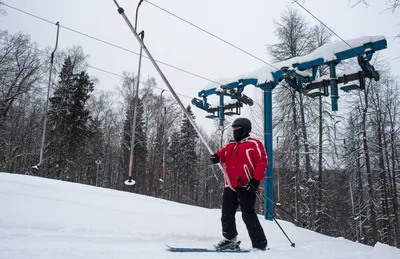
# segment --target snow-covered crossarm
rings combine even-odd
[[[284,61],[275,63],[271,65],[266,65],[256,70],[238,75],[233,77],[216,80],[222,84],[228,84],[232,82],[236,82],[240,79],[252,78],[257,79],[259,83],[281,80],[283,75],[280,70],[286,67],[291,70],[296,68],[297,72],[312,69],[324,64],[328,64],[333,61],[340,62],[347,59],[356,57],[359,55],[365,55],[367,60],[369,60],[374,52],[387,48],[387,42],[385,36],[365,36],[345,41],[349,44],[339,41],[321,46],[311,53],[307,55],[299,57],[295,57]],[[206,92],[216,87],[214,85],[208,85],[198,94]],[[311,70],[309,75],[314,74]]]
[[[331,92],[332,104],[332,110],[336,111],[338,108],[337,101],[339,97],[338,90],[338,84],[347,84],[352,81],[358,81],[357,84],[353,83],[342,88],[345,91],[364,88],[364,78],[379,80],[379,74],[369,62],[374,52],[387,48],[387,42],[384,36],[366,36],[348,40],[346,42],[340,41],[324,45],[307,55],[299,57],[295,57],[269,66],[265,66],[255,71],[243,74],[230,79],[219,80],[223,85],[217,87],[211,86],[199,92],[197,96],[203,98],[203,100],[194,98],[192,102],[197,107],[213,114],[210,118],[219,118],[222,125],[224,118],[224,107],[223,96],[227,96],[245,104],[251,105],[253,101],[242,93],[245,86],[252,85],[262,88],[268,87],[272,89],[279,84],[283,80],[296,90],[313,97],[321,95],[328,96]],[[336,67],[341,61],[356,57],[361,68],[353,72],[347,71],[341,76],[336,76]],[[330,75],[322,79],[317,78],[319,67],[323,65],[330,67]],[[220,96],[220,103],[217,108],[210,106],[206,99],[211,95],[216,95]],[[218,110],[218,115],[214,114]],[[330,91],[327,89],[330,85]]]
[[[387,48],[387,44],[385,36],[369,36],[365,37],[361,37],[345,41],[347,42],[340,41],[324,45],[318,48],[310,54],[300,57],[296,57],[274,64],[274,66],[278,68],[287,67],[297,68],[300,70],[304,70],[311,69],[330,62],[335,61],[342,61],[347,59],[356,57],[359,55],[372,55],[376,51],[378,51]]]

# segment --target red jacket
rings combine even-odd
[[[264,146],[260,140],[249,137],[237,142],[230,142],[221,149],[216,152],[220,159],[220,163],[226,165],[226,172],[229,178],[229,180],[233,188],[242,186],[237,179],[238,176],[246,182],[253,178],[260,181],[265,177],[265,172],[268,164],[267,155]],[[225,178],[225,187],[229,186]]]

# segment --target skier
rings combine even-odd
[[[221,223],[222,222],[223,239],[215,246],[217,250],[233,249],[237,248],[237,232],[235,220],[235,214],[240,204],[243,220],[245,224],[252,242],[252,247],[256,249],[266,250],[267,244],[266,237],[255,212],[256,195],[260,182],[265,177],[265,171],[268,165],[266,152],[262,142],[249,136],[251,129],[251,122],[246,118],[237,118],[232,124],[234,141],[230,142],[210,157],[213,164],[221,163],[226,165],[226,173],[229,179],[225,179],[225,186],[223,194]],[[242,186],[238,180],[239,177],[248,184]],[[229,185],[235,189],[233,192]]]

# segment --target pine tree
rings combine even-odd
[[[198,160],[196,152],[196,148],[198,144],[198,137],[196,132],[194,128],[187,117],[185,116],[182,121],[181,132],[181,145],[182,149],[181,160],[182,168],[181,175],[183,182],[183,189],[185,193],[184,195],[190,199],[185,199],[191,203],[194,199],[195,195],[195,188],[197,168],[197,162]],[[195,117],[189,105],[186,109],[194,121]]]
[[[83,149],[83,145],[89,136],[88,123],[90,117],[90,113],[86,106],[91,93],[94,88],[94,84],[84,70],[77,73],[73,73],[74,69],[70,57],[66,57],[62,69],[59,76],[59,81],[52,98],[50,98],[49,121],[49,128],[50,126],[49,137],[50,143],[47,149],[49,160],[48,168],[49,172],[57,174],[54,177],[75,181],[79,181],[83,170],[77,158],[79,158]]]
[[[85,170],[84,179],[83,183],[97,186],[101,186],[105,176],[101,173],[103,168],[104,154],[103,148],[104,144],[104,133],[102,127],[102,123],[98,117],[90,118],[88,125],[88,131],[89,133],[87,138],[85,138],[86,142],[83,146],[84,150],[81,157],[82,162],[87,170]]]
[[[176,131],[172,132],[166,152],[166,169],[168,173],[168,179],[170,190],[169,189],[170,195],[170,199],[176,201],[181,201],[182,197],[182,193],[181,180],[180,182],[181,176],[181,155],[180,132]]]

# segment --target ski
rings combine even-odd
[[[231,250],[233,249],[230,249],[222,250],[203,248],[185,247],[172,247],[168,245],[165,246],[167,246],[167,250],[171,252],[206,252],[225,253],[248,253],[252,251],[253,250],[247,249],[242,249],[240,248]]]

